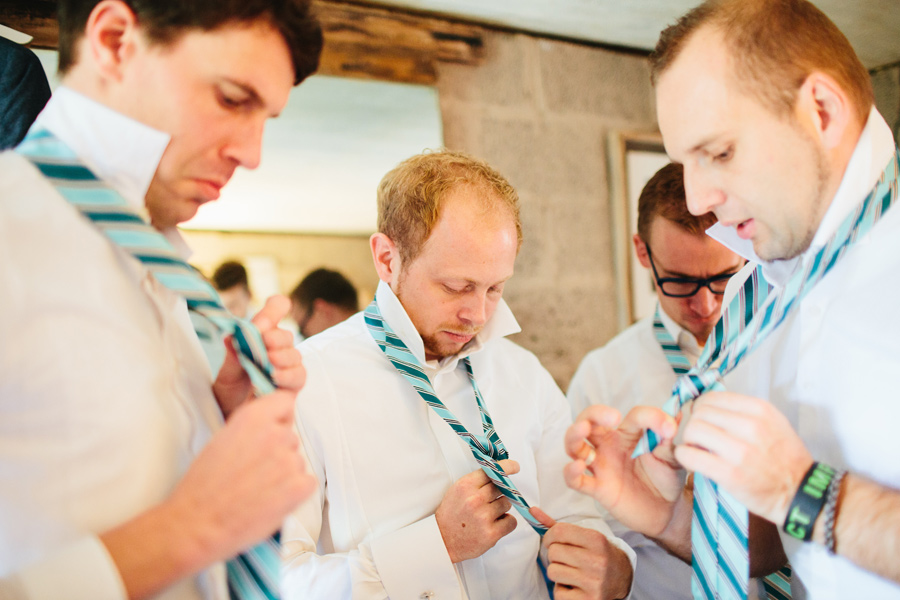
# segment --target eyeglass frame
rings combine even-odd
[[[722,274],[707,278],[693,278],[671,277],[661,278],[654,263],[650,246],[645,243],[646,250],[653,273],[655,281],[660,291],[664,296],[676,298],[688,298],[697,294],[702,287],[706,287],[712,293],[719,296],[724,295],[725,290],[719,292],[713,289],[711,284],[718,281],[727,280],[734,276],[737,273]],[[665,292],[664,283],[672,283],[693,284],[697,286],[690,294],[674,294]]]

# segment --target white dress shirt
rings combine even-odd
[[[283,532],[287,561],[282,575],[287,599],[460,599],[544,599],[549,596],[536,561],[541,539],[513,508],[519,526],[482,556],[452,565],[434,514],[448,488],[461,477],[479,468],[467,444],[432,410],[381,353],[359,314],[300,345],[308,377],[298,397],[296,415],[307,458],[320,483],[316,494],[291,517]],[[567,488],[561,471],[567,462],[562,439],[571,420],[565,398],[535,356],[502,337],[520,329],[504,301],[483,330],[458,355],[426,363],[422,340],[397,298],[383,282],[376,292],[383,317],[423,365],[439,397],[469,430],[481,431],[480,417],[471,384],[460,359],[468,356],[489,413],[511,459],[518,461],[522,472],[510,477],[528,502],[545,510],[550,516],[613,535],[588,498]],[[621,540],[610,539],[633,559],[634,553]]]
[[[771,400],[783,410],[815,459],[858,474],[894,489],[900,489],[900,438],[897,434],[900,412],[897,391],[900,387],[900,316],[898,312],[900,285],[900,211],[895,205],[868,234],[857,242],[773,334],[745,359],[729,380],[728,389]],[[873,108],[838,190],[807,252],[792,261],[764,264],[768,280],[783,286],[793,269],[804,266],[844,219],[870,192],[894,151],[894,140],[887,124]],[[800,575],[812,600],[834,600],[850,598],[900,599],[900,586],[869,573],[842,557],[829,555],[822,545],[800,542],[782,533],[782,539],[794,570]],[[748,258],[756,258],[730,230],[714,227],[709,233]],[[730,283],[730,293],[742,282],[736,278]]]
[[[0,336],[0,533],[0,598],[105,600],[126,597],[117,569],[97,536],[139,514],[165,499],[221,419],[211,388],[211,376],[182,299],[157,283],[133,258],[111,244],[24,158],[9,151],[0,155]],[[96,173],[138,209],[169,139],[64,87],[57,90],[38,121],[66,143]],[[227,598],[221,565],[164,590],[159,599]],[[167,234],[178,244],[175,231]]]
[[[584,357],[570,383],[567,394],[574,419],[588,406],[599,404],[614,407],[620,411],[623,417],[634,407],[642,405],[661,406],[671,395],[676,376],[656,339],[653,329],[653,314],[632,325],[602,347],[593,350]],[[695,364],[701,349],[692,334],[678,325],[666,312],[660,309],[660,318],[669,335],[676,341],[691,364]]]
[[[614,407],[624,416],[635,406],[662,406],[670,397],[677,378],[656,338],[652,315],[637,322],[602,347],[589,352],[581,362],[570,384],[567,395],[575,419],[588,406],[599,404]],[[601,512],[614,532],[629,544],[636,552],[637,560],[632,596],[636,600],[691,600],[691,566],[670,554],[648,537],[629,529],[613,518],[601,506]],[[691,365],[695,364],[702,350],[693,335],[674,321],[665,311],[660,308],[660,319],[672,339],[676,340]],[[748,600],[765,597],[760,579],[750,579]],[[794,582],[794,600],[804,599],[802,589]],[[730,387],[730,378],[725,378],[726,386]]]

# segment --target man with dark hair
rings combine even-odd
[[[575,417],[592,405],[609,405],[624,414],[637,405],[662,404],[668,397],[679,373],[694,365],[720,313],[723,295],[728,281],[745,264],[742,258],[704,233],[717,221],[711,212],[695,217],[686,208],[682,165],[670,163],[659,170],[644,187],[639,198],[637,232],[632,236],[637,260],[653,275],[658,302],[655,312],[631,326],[602,347],[592,351],[583,359],[570,384],[567,395]],[[634,548],[638,556],[632,599],[641,600],[690,598],[690,567],[645,536],[611,521],[612,529]]]
[[[212,276],[212,282],[219,294],[226,309],[232,314],[241,318],[247,318],[252,297],[246,267],[238,261],[229,260],[224,262],[217,267]]]
[[[0,122],[0,151],[16,146],[23,138],[36,117],[46,104],[51,95],[49,83],[38,58],[31,50],[0,36],[0,114],[3,118]]]
[[[306,375],[289,333],[274,326],[288,310],[286,297],[271,299],[251,324],[228,317],[214,290],[184,260],[186,249],[175,227],[218,194],[238,166],[253,168],[258,164],[264,123],[283,109],[292,86],[314,70],[323,38],[305,0],[180,0],[73,2],[59,3],[63,82],[16,151],[0,154],[0,269],[4,301],[0,321],[0,469],[0,596],[7,598],[162,598],[183,600],[228,598],[224,562],[278,529],[284,516],[309,494],[315,483],[298,456],[292,420],[293,400]],[[188,306],[225,332],[233,332],[236,340],[214,382],[189,320]]]
[[[478,598],[537,600],[549,598],[541,566],[556,585],[556,596],[610,600],[628,596],[633,566],[631,549],[612,534],[591,500],[565,488],[561,473],[566,459],[560,441],[571,420],[565,398],[533,355],[504,338],[520,328],[501,295],[512,272],[521,241],[518,195],[506,179],[482,161],[447,150],[410,157],[385,176],[378,189],[378,230],[369,241],[380,284],[369,308],[301,345],[309,381],[297,399],[296,416],[306,455],[319,480],[318,492],[289,519],[284,530],[286,558],[283,583],[291,599]]]
[[[323,268],[319,268],[309,273],[294,289],[290,295],[292,306],[291,314],[298,326],[299,334],[304,338],[308,338],[345,320],[359,310],[357,290],[349,280],[340,272]]]
[[[671,411],[698,396],[680,442],[671,453],[676,421],[656,408],[638,407],[623,419],[604,407],[591,407],[567,434],[567,450],[574,459],[566,471],[569,484],[598,498],[621,522],[656,539],[687,561],[692,555],[689,532],[694,512],[694,597],[742,598],[748,570],[765,575],[776,567],[781,544],[812,598],[900,598],[900,562],[896,558],[900,531],[900,439],[895,428],[900,419],[900,324],[896,308],[900,285],[900,209],[894,207],[898,190],[898,153],[890,128],[874,107],[871,80],[845,37],[826,16],[807,0],[728,0],[703,3],[662,34],[653,62],[660,127],[669,156],[684,165],[688,207],[694,215],[714,211],[719,221],[713,234],[753,262],[735,279],[734,294],[722,322],[722,352],[678,384]],[[673,460],[694,473],[694,491],[682,489]],[[760,518],[749,520],[749,563],[745,543],[747,510]],[[717,381],[735,367],[732,377],[723,392]],[[631,459],[639,440],[641,449],[658,449]],[[596,446],[596,461],[591,459],[585,437]],[[652,428],[654,435],[641,439],[641,428]]]

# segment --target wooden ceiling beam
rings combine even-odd
[[[408,83],[433,84],[436,80],[436,63],[440,61],[472,65],[478,65],[484,54],[482,31],[479,27],[437,18],[414,15],[394,10],[342,2],[314,0],[314,5],[323,27],[325,43],[318,73],[326,75],[374,79]],[[31,46],[38,48],[55,48],[59,45],[55,0],[9,0],[0,4],[0,23],[34,36]]]

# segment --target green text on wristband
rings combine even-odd
[[[811,538],[814,524],[822,509],[827,499],[827,491],[835,475],[835,471],[827,465],[814,462],[803,479],[792,501],[782,529],[789,535],[800,540],[807,541]]]

